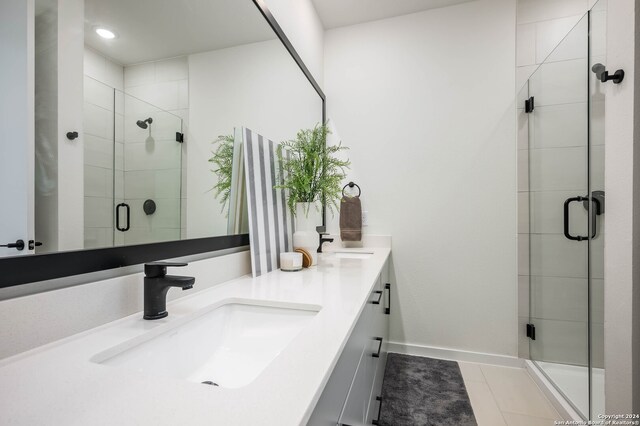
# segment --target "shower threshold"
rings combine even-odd
[[[555,385],[585,417],[588,417],[589,411],[589,407],[588,392],[586,392],[588,381],[588,367],[556,363],[536,361],[538,366],[548,377]],[[604,369],[593,368],[593,411],[595,420],[599,413],[604,413]]]

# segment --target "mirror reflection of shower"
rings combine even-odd
[[[153,123],[153,119],[150,117],[144,120],[137,120],[136,125],[142,129],[148,129],[149,134],[145,141],[145,147],[146,151],[150,153],[155,150],[155,140],[151,133],[151,124]]]
[[[597,63],[592,66],[591,70],[595,73],[598,80],[601,80],[602,73],[606,70],[606,68],[603,64],[599,63]]]
[[[147,129],[149,125],[153,123],[153,119],[150,117],[144,120],[138,120],[136,124],[139,127],[142,129]]]

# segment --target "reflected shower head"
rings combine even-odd
[[[593,65],[591,69],[596,75],[598,79],[602,79],[601,78],[602,73],[606,70],[606,68],[603,64],[599,63],[597,63]]]
[[[137,126],[143,129],[147,129],[149,124],[150,125],[153,121],[154,120],[150,117],[145,120],[139,120],[136,122]]]

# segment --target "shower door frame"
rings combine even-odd
[[[539,361],[529,357],[538,370],[564,398],[569,405],[585,420],[593,419],[599,413],[594,413],[593,364],[592,352],[593,348],[593,329],[592,325],[593,313],[593,273],[592,269],[593,265],[592,258],[593,252],[592,241],[596,236],[593,232],[598,232],[597,215],[594,209],[594,200],[599,203],[599,200],[593,197],[592,146],[592,131],[591,127],[592,113],[592,85],[590,71],[592,55],[592,10],[588,11],[578,22],[586,18],[587,22],[586,53],[587,51],[586,64],[587,68],[586,89],[586,164],[587,214],[587,221],[586,276],[587,283],[586,302],[586,323],[587,345],[586,349],[587,369],[587,412],[583,413],[539,363]],[[534,323],[533,300],[530,293],[529,298],[529,322]],[[530,78],[541,68],[538,68],[526,81],[527,100],[533,95],[530,91]],[[531,207],[529,207],[529,236],[531,236]],[[531,279],[533,273],[529,270],[529,292],[531,293],[532,286]],[[529,186],[529,205],[532,206],[531,189]],[[530,348],[535,338],[529,338],[528,344]],[[528,181],[530,186],[531,179],[529,166],[529,174]],[[533,125],[529,119],[527,126]],[[529,152],[529,162],[532,160]],[[531,253],[531,246],[528,251]],[[595,222],[596,228],[593,228]]]
[[[139,140],[130,141],[127,132],[123,128],[123,152],[119,171],[118,168],[118,157],[116,153],[116,129],[115,108],[114,106],[113,173],[113,185],[112,202],[113,208],[112,241],[113,247],[121,247],[129,245],[140,245],[140,242],[127,243],[127,237],[131,238],[130,229],[132,224],[131,211],[131,203],[140,198],[127,194],[127,175],[131,172],[154,172],[170,170],[179,170],[179,187],[176,199],[178,204],[177,215],[175,219],[174,227],[159,226],[154,228],[151,232],[163,229],[177,229],[179,240],[184,238],[182,226],[182,206],[184,194],[184,150],[182,150],[184,126],[183,118],[135,96],[123,91],[114,88],[114,105],[118,92],[123,98],[123,122],[126,123],[128,118],[128,103],[133,102],[155,109],[151,111],[145,111],[145,114],[153,114],[153,120],[143,130],[148,130],[154,145],[154,150],[162,147],[166,149],[164,145],[168,142],[179,144],[178,154],[179,158],[177,168],[167,169],[128,169],[127,144],[140,144]],[[152,135],[152,126],[168,119],[176,121],[180,125],[175,128],[175,139],[169,139],[167,134],[163,134],[158,142]],[[165,202],[175,197],[160,196],[156,193],[158,187],[146,188],[153,193],[152,197],[147,194],[148,200]],[[120,207],[126,207],[126,228],[122,229],[118,226],[120,217]],[[117,176],[118,172],[122,173],[122,183],[121,194],[116,190]],[[133,227],[139,230],[143,228],[140,223],[135,223]],[[162,240],[148,242],[152,244],[162,242]],[[122,241],[117,241],[120,236]],[[135,115],[131,119],[135,119]]]

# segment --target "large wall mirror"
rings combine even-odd
[[[20,204],[3,215],[0,224],[0,245],[0,264],[12,267],[2,287],[33,280],[33,276],[19,278],[28,260],[10,263],[19,257],[49,258],[50,268],[75,258],[58,256],[71,251],[80,263],[83,253],[91,253],[94,269],[119,266],[144,258],[130,255],[135,247],[150,254],[177,241],[181,250],[167,252],[172,255],[185,255],[245,243],[247,238],[220,238],[248,233],[241,151],[240,128],[247,127],[277,142],[294,138],[298,130],[312,127],[323,121],[324,95],[261,0],[135,0],[70,0],[34,0],[34,137],[29,148],[34,172],[31,181],[17,192],[12,181],[0,181],[4,204]],[[3,144],[1,155],[25,162],[24,156]],[[66,264],[66,272],[52,273],[53,278],[74,272],[74,268]],[[28,194],[11,201],[10,194]],[[190,247],[184,241],[198,241]],[[89,272],[86,267],[75,272]]]

